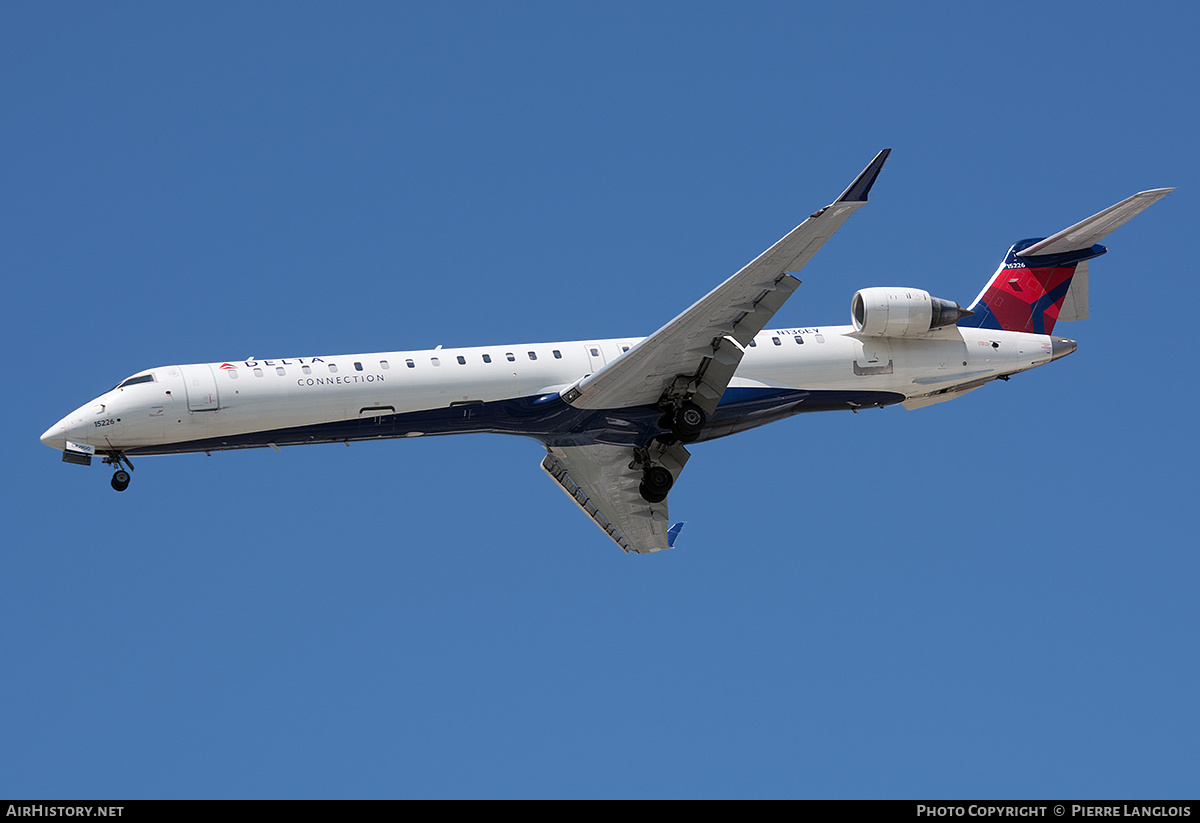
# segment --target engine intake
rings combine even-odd
[[[852,322],[856,332],[866,336],[889,337],[915,336],[939,327],[953,325],[960,319],[974,314],[955,302],[932,297],[927,291],[901,287],[875,287],[859,290],[852,298]]]

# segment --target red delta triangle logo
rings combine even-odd
[[[221,363],[220,369],[224,370],[237,369],[236,365],[231,364],[227,363]]]

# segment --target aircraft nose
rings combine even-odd
[[[67,428],[63,420],[46,430],[41,437],[41,442],[48,446],[61,450],[65,448],[65,444]]]

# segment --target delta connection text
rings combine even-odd
[[[333,375],[321,377],[304,377],[297,379],[296,383],[299,387],[346,385],[358,383],[365,383],[384,382],[384,377],[381,373],[368,373],[344,375]],[[273,367],[298,364],[302,366],[327,362],[319,356],[309,358],[296,358],[273,360],[249,360],[243,362],[248,369],[263,366]],[[224,364],[221,368],[237,369],[234,365]]]
[[[1140,805],[1130,804],[1108,805],[1089,805],[1073,804],[1068,807],[1061,804],[1049,806],[995,805],[931,805],[917,804],[917,817],[1060,817],[1064,816],[1077,817],[1191,817],[1191,805]]]

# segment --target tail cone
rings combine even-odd
[[[1077,347],[1076,341],[1070,339],[1058,337],[1051,337],[1052,345],[1052,354],[1051,359],[1056,360],[1074,352]]]

